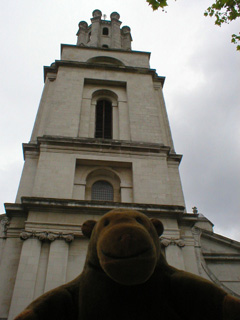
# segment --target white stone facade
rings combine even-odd
[[[178,169],[182,156],[175,153],[162,91],[165,77],[160,77],[149,66],[150,53],[131,51],[131,36],[129,27],[120,28],[119,14],[115,13],[111,14],[111,21],[102,20],[100,10],[94,10],[91,26],[84,22],[79,23],[78,41],[76,46],[62,45],[61,58],[49,67],[45,67],[45,84],[30,142],[23,145],[25,162],[15,203],[5,204],[6,214],[1,215],[0,252],[0,319],[12,319],[34,299],[51,289],[75,278],[82,271],[87,251],[88,241],[82,236],[81,225],[88,219],[98,219],[101,215],[114,208],[136,209],[151,217],[159,218],[163,222],[165,230],[161,238],[162,247],[170,264],[176,267],[202,276],[213,281],[236,296],[240,296],[240,244],[212,233],[212,223],[197,213],[186,213],[183,193]],[[108,101],[112,109],[112,139],[96,138],[96,113],[98,102],[102,99]],[[103,201],[92,200],[92,187],[98,181],[106,181],[113,189],[113,201]]]

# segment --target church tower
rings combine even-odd
[[[177,267],[211,279],[207,264],[203,257],[200,244],[200,235],[205,234],[206,245],[212,235],[212,224],[204,217],[198,214],[196,210],[192,213],[186,213],[183,193],[178,169],[182,156],[175,152],[162,91],[165,78],[157,74],[149,65],[150,53],[131,50],[131,29],[127,26],[121,27],[120,15],[116,12],[111,13],[110,20],[103,20],[101,10],[94,10],[90,25],[84,21],[79,22],[76,45],[61,44],[61,59],[44,68],[44,88],[30,142],[22,144],[25,162],[15,203],[5,203],[6,215],[1,216],[2,227],[1,248],[0,287],[3,293],[0,297],[0,318],[11,320],[33,300],[43,293],[76,277],[81,271],[84,263],[88,242],[82,235],[81,226],[86,219],[98,219],[101,215],[114,208],[123,208],[139,210],[150,217],[160,218],[164,225],[165,231],[161,239],[168,262]],[[234,249],[237,254],[240,248],[236,242]]]
[[[109,201],[101,205],[121,206],[152,205],[165,212],[184,213],[184,199],[178,171],[181,155],[175,154],[162,92],[164,78],[157,75],[156,71],[149,67],[150,52],[131,51],[131,37],[130,28],[126,26],[120,28],[119,13],[113,12],[110,20],[102,20],[101,10],[94,10],[90,27],[84,20],[79,23],[77,45],[61,45],[61,59],[44,69],[45,85],[30,143],[23,145],[25,164],[17,196],[17,204],[23,201],[32,202],[36,198],[42,203],[46,204],[46,198],[56,201],[80,201],[85,211],[94,204],[94,208],[101,203],[95,201]]]

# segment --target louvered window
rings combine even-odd
[[[96,109],[96,117],[95,136],[97,138],[112,139],[112,106],[110,102],[106,100],[100,100],[97,102]]]
[[[109,33],[109,31],[107,27],[104,27],[102,31],[103,36],[104,35],[108,35]]]
[[[96,181],[92,186],[91,199],[94,200],[102,200],[113,201],[114,195],[113,188],[111,184],[105,181]]]
[[[90,42],[91,38],[91,32],[89,32],[88,37],[88,41],[86,42]]]

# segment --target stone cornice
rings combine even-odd
[[[198,229],[201,231],[201,237],[207,238],[211,240],[221,242],[221,243],[226,245],[230,247],[233,247],[237,249],[240,249],[240,242],[237,241],[223,236],[210,231],[199,228],[195,228]]]
[[[17,216],[17,217],[21,216],[23,217],[27,217],[27,212],[22,205],[23,204],[17,203],[4,203],[5,210],[7,217],[12,217]]]
[[[120,72],[134,73],[141,74],[148,74],[152,75],[154,82],[160,82],[163,88],[165,77],[159,76],[157,74],[155,69],[144,68],[138,67],[120,66],[95,63],[81,62],[75,61],[59,60],[55,60],[55,64],[54,62],[51,66],[44,66],[44,81],[45,81],[48,73],[52,74],[56,74],[58,72],[58,68],[59,66],[68,67],[91,69],[110,70]]]
[[[201,228],[195,227],[196,220],[196,218],[198,222],[206,222],[211,224],[213,228],[214,225],[210,220],[205,217],[198,214],[189,213],[185,213],[182,218],[183,218],[181,224],[184,225],[184,224],[191,225],[197,229],[199,229]],[[205,233],[205,231],[206,230],[202,229],[201,230],[204,230]]]
[[[205,260],[212,261],[225,261],[223,262],[230,261],[240,261],[240,254],[238,253],[211,253],[206,253],[204,252],[202,253]]]
[[[104,201],[81,200],[49,198],[37,197],[21,197],[21,204],[13,203],[5,203],[5,207],[6,213],[9,218],[16,216],[23,216],[27,217],[28,211],[53,212],[63,212],[66,214],[70,213],[79,214],[101,215],[113,209],[125,209],[141,211],[150,217],[155,217],[160,219],[164,218],[177,219],[181,225],[185,225],[191,227],[197,222],[202,221],[202,218],[196,214],[186,213],[184,206],[174,205],[169,205],[134,203],[127,203]],[[239,248],[239,242],[228,239],[205,230],[194,227],[195,229],[200,231],[202,235],[211,237],[228,243]]]
[[[106,51],[119,52],[129,54],[133,53],[143,55],[148,55],[150,59],[151,52],[142,51],[132,50],[128,50],[116,48],[107,48],[97,47],[81,46],[66,44],[61,44],[61,54],[64,47],[68,47],[83,50],[89,50],[102,51]]]
[[[21,204],[5,203],[5,207],[6,213],[8,217],[15,216],[19,214],[22,215],[30,210],[33,211],[37,210],[38,211],[64,212],[67,214],[68,212],[80,214],[87,214],[101,215],[111,210],[116,209],[122,209],[137,210],[143,212],[149,216],[158,215],[162,217],[171,215],[179,217],[183,215],[185,208],[184,206],[172,205],[159,205],[153,204],[131,203],[125,203],[105,201],[80,200],[64,199],[46,198],[38,197],[21,197]]]
[[[119,140],[114,140],[91,138],[77,138],[57,136],[44,136],[38,138],[36,143],[24,143],[23,145],[24,159],[27,152],[30,152],[36,154],[40,152],[40,146],[55,147],[60,148],[64,147],[64,150],[71,148],[76,150],[89,148],[102,151],[114,150],[124,152],[131,152],[133,153],[140,152],[144,154],[148,153],[157,154],[165,154],[169,160],[175,161],[180,163],[183,155],[176,154],[171,152],[171,148],[162,144],[142,142]]]

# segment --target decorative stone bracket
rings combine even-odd
[[[10,218],[6,217],[5,217],[1,219],[1,223],[3,235],[3,237],[6,237],[7,235],[8,226],[10,225]]]
[[[27,231],[23,230],[20,234],[20,238],[23,240],[26,240],[30,238],[34,238],[39,240],[42,241],[51,241],[51,242],[57,239],[62,239],[66,241],[68,243],[72,242],[74,239],[74,235],[72,234],[64,234],[60,232],[59,233],[49,232],[45,232]]]
[[[176,245],[181,248],[182,247],[186,246],[185,245],[185,243],[182,239],[168,238],[160,238],[160,241],[163,246],[166,247],[170,245]]]

